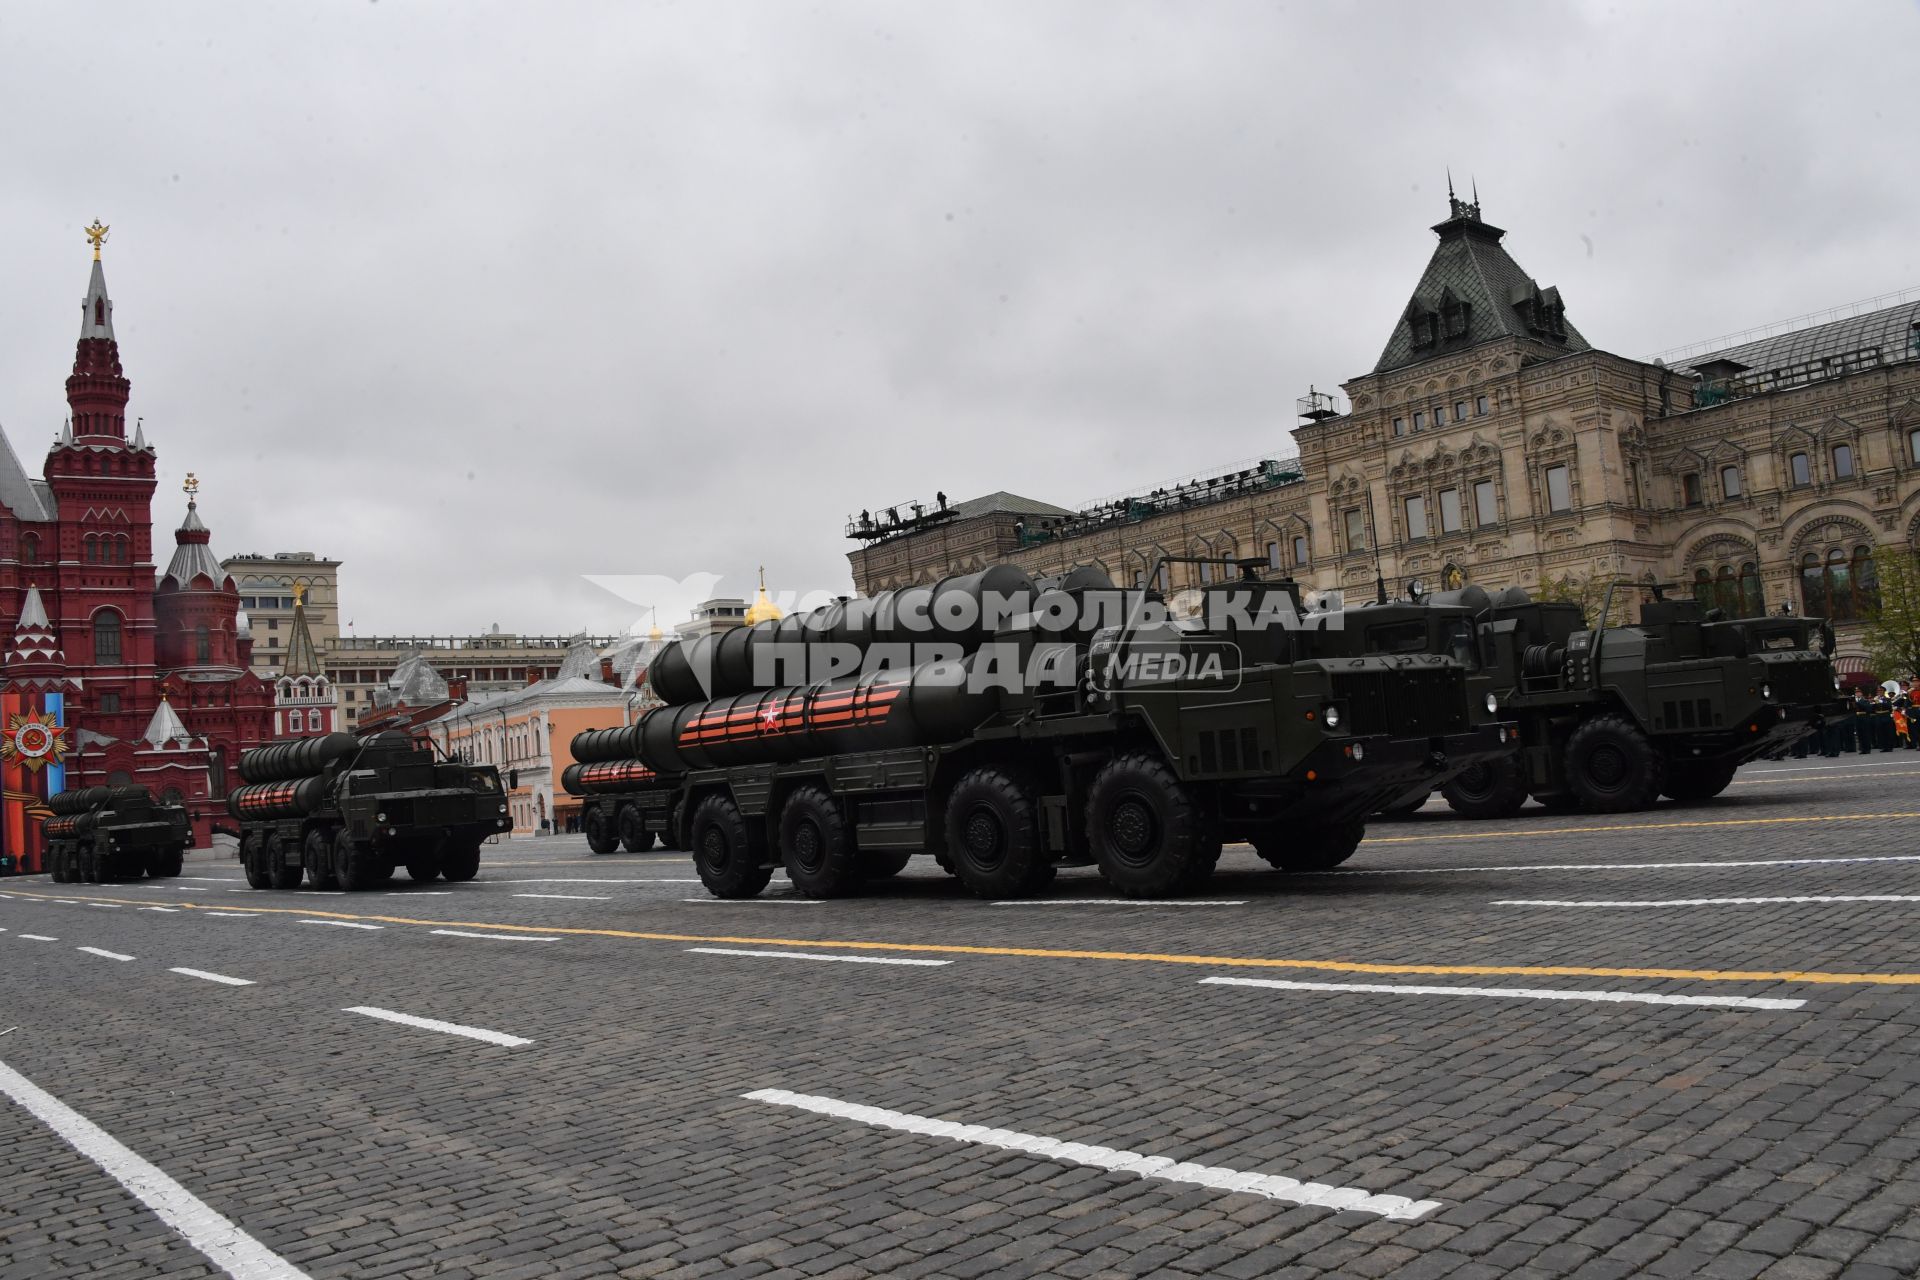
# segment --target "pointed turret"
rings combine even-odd
[[[88,289],[82,302],[83,318],[72,374],[66,382],[75,442],[83,444],[125,443],[124,417],[131,386],[122,369],[112,323],[113,304],[106,287],[99,248],[107,230],[97,222],[87,233],[95,252]]]
[[[1432,228],[1440,241],[1372,373],[1386,373],[1502,337],[1531,339],[1559,355],[1591,349],[1587,341],[1565,318],[1565,309],[1556,288],[1541,288],[1500,244],[1506,231],[1482,220],[1479,198],[1463,202],[1453,194],[1449,180],[1450,216]]]
[[[210,548],[210,531],[197,513],[197,501],[190,497],[185,518],[175,532],[176,550],[158,584],[160,589],[187,589],[200,575],[206,578],[215,590],[231,587],[231,580]]]
[[[165,747],[184,742],[190,743],[194,738],[163,695],[140,741],[152,747]]]
[[[304,589],[296,585],[295,590],[292,630],[282,674],[291,677],[310,677],[322,675],[322,671],[315,646],[310,633],[304,610]]]
[[[22,602],[21,614],[0,668],[7,682],[16,686],[35,688],[52,688],[69,686],[70,682],[66,674],[66,660],[37,587],[29,586]]]

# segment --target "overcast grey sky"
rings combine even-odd
[[[625,630],[636,611],[581,575],[718,573],[743,590],[760,562],[777,589],[847,590],[845,515],[944,490],[956,499],[1003,488],[1066,505],[1286,447],[1295,395],[1369,370],[1425,261],[1445,205],[1444,172],[1477,177],[1488,220],[1594,344],[1634,356],[1920,283],[1916,4],[1164,4],[382,3],[10,5],[0,13],[0,106],[10,123],[0,202],[0,422],[33,472],[59,427],[89,259],[80,228],[96,215],[113,226],[105,260],[133,402],[159,452],[158,537],[168,544],[191,469],[220,553],[308,548],[342,559],[343,616],[360,632]]]

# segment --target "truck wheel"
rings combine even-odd
[[[1440,788],[1442,797],[1454,812],[1468,818],[1483,819],[1511,817],[1518,813],[1528,797],[1526,781],[1517,758],[1510,755],[1493,761],[1469,766]]]
[[[334,841],[334,873],[341,889],[352,892],[373,888],[380,880],[380,869],[370,848],[364,848],[343,828]]]
[[[69,879],[65,852],[63,848],[56,846],[49,851],[47,861],[48,869],[51,881],[55,883],[68,883]]]
[[[334,838],[325,828],[316,828],[308,833],[303,848],[303,863],[310,885],[317,889],[327,891],[339,890],[340,886],[335,865]]]
[[[836,898],[857,894],[863,885],[862,862],[852,844],[843,815],[828,794],[818,787],[808,786],[797,789],[783,806],[779,824],[779,850],[791,882],[807,898]]]
[[[104,879],[100,856],[89,841],[81,845],[79,855],[80,880],[86,883],[93,884],[102,883]]]
[[[704,798],[695,809],[690,826],[693,857],[697,873],[710,895],[726,899],[752,898],[761,892],[771,879],[772,868],[766,864],[763,835],[760,839],[729,796],[715,793]]]
[[[1180,894],[1198,873],[1196,866],[1208,860],[1211,824],[1200,807],[1163,761],[1143,753],[1133,753],[1108,762],[1095,778],[1089,794],[1087,827],[1099,873],[1114,889],[1128,897],[1145,898]]]
[[[1570,790],[1590,812],[1622,812],[1650,808],[1665,785],[1665,760],[1639,728],[1618,714],[1600,715],[1579,726],[1568,739],[1565,760]]]
[[[900,874],[911,863],[912,853],[891,851],[862,852],[860,859],[863,875],[870,880],[890,879]]]
[[[619,840],[617,833],[608,819],[603,808],[596,805],[586,812],[582,825],[590,851],[596,855],[613,853],[617,848]]]
[[[1674,800],[1682,802],[1701,802],[1719,795],[1732,783],[1738,764],[1731,762],[1674,761],[1669,763],[1663,793]]]
[[[620,811],[617,823],[620,845],[629,852],[640,853],[650,850],[654,842],[654,834],[646,830],[643,811],[636,805],[629,805]]]
[[[260,852],[261,834],[256,832],[243,836],[240,847],[240,858],[247,885],[250,889],[261,890],[269,888],[271,883],[265,863]]]
[[[1037,805],[1027,788],[1001,768],[982,767],[963,775],[948,798],[945,818],[947,854],[953,873],[972,895],[982,898],[1019,898],[1031,895],[1046,886],[1045,872],[1052,870],[1040,836]]]
[[[268,887],[278,891],[291,891],[299,888],[304,870],[301,865],[286,866],[285,849],[277,840],[264,845],[261,855]]]
[[[1329,870],[1349,860],[1365,836],[1365,821],[1357,820],[1330,824],[1310,824],[1288,829],[1269,827],[1253,835],[1250,842],[1258,855],[1278,870],[1289,872],[1315,872]]]
[[[442,853],[440,864],[441,873],[450,883],[462,883],[471,881],[477,876],[481,858],[480,843],[474,842],[447,847]],[[411,866],[408,874],[413,875]]]
[[[154,878],[168,878],[180,876],[183,868],[184,849],[178,845],[169,845],[149,854],[145,866],[147,875]]]

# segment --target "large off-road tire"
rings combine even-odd
[[[89,884],[101,884],[105,878],[101,857],[90,841],[80,844],[79,857],[80,880]]]
[[[587,810],[582,825],[590,851],[597,855],[610,854],[619,847],[619,835],[607,817],[603,807],[596,804]]]
[[[286,851],[277,838],[262,834],[258,839],[259,843],[253,858],[259,865],[261,878],[266,882],[261,887],[284,891],[297,889],[301,882],[303,870],[301,865],[287,866]]]
[[[1049,884],[1051,866],[1039,828],[1039,806],[1023,781],[1005,769],[986,765],[963,774],[948,796],[945,815],[946,857],[953,873],[973,896],[990,899],[1011,899],[1031,896]]]
[[[49,851],[47,865],[51,881],[55,883],[69,883],[67,856],[65,848]]]
[[[1618,715],[1608,714],[1590,719],[1574,730],[1566,745],[1565,766],[1570,791],[1587,811],[1599,813],[1635,811],[1653,806],[1666,781],[1666,760],[1649,739],[1634,723]]]
[[[1719,795],[1731,784],[1738,766],[1730,761],[1704,762],[1684,761],[1669,761],[1662,793],[1677,801],[1689,803],[1705,801]]]
[[[240,847],[240,859],[248,888],[262,890],[272,887],[269,869],[261,854],[260,846],[264,836],[256,832],[242,836]]]
[[[1300,873],[1332,870],[1349,859],[1365,836],[1364,820],[1354,819],[1343,822],[1326,824],[1302,824],[1284,828],[1270,827],[1254,834],[1250,841],[1257,854],[1278,870]]]
[[[617,823],[620,846],[629,852],[642,853],[652,849],[654,842],[654,834],[646,829],[644,811],[637,805],[630,804],[619,812]]]
[[[384,867],[370,847],[364,846],[343,828],[336,837],[333,846],[333,864],[335,877],[341,889],[350,892],[362,891],[375,887],[384,880]]]
[[[810,898],[834,898],[856,895],[864,885],[863,867],[840,809],[823,789],[806,785],[793,792],[783,806],[779,822],[778,849],[790,880],[802,894]]]
[[[438,879],[442,871],[438,861],[417,861],[406,864],[406,869],[411,881],[418,883],[429,883]]]
[[[900,874],[911,863],[912,853],[904,851],[882,851],[861,852],[860,859],[863,874],[868,881],[892,878]]]
[[[1454,812],[1464,817],[1479,819],[1507,818],[1518,814],[1528,797],[1527,780],[1517,756],[1509,756],[1470,766],[1441,787],[1440,794]]]
[[[723,899],[751,898],[760,893],[771,879],[772,867],[768,864],[764,833],[758,824],[749,824],[729,795],[711,794],[698,803],[690,822],[693,859],[697,873],[710,894]]]
[[[449,844],[442,849],[439,865],[440,872],[449,883],[464,883],[472,881],[477,876],[481,859],[481,843],[475,839],[457,844]],[[413,874],[410,866],[409,875]]]
[[[147,875],[154,878],[167,878],[178,877],[183,870],[184,847],[177,844],[171,844],[149,853],[145,862],[145,870]]]
[[[1218,831],[1206,812],[1163,761],[1142,751],[1110,760],[1096,776],[1089,793],[1087,827],[1093,854],[1102,878],[1126,897],[1151,898],[1183,894],[1208,873],[1200,868],[1218,856]]]
[[[323,828],[316,828],[308,833],[303,844],[303,864],[309,884],[317,890],[334,891],[340,889],[335,862],[335,841],[332,833]]]

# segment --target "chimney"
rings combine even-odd
[[[449,703],[455,705],[462,704],[468,700],[468,682],[466,677],[455,676],[447,680]]]
[[[615,682],[612,658],[602,657],[599,659],[600,671],[600,679],[602,683],[611,684]]]

